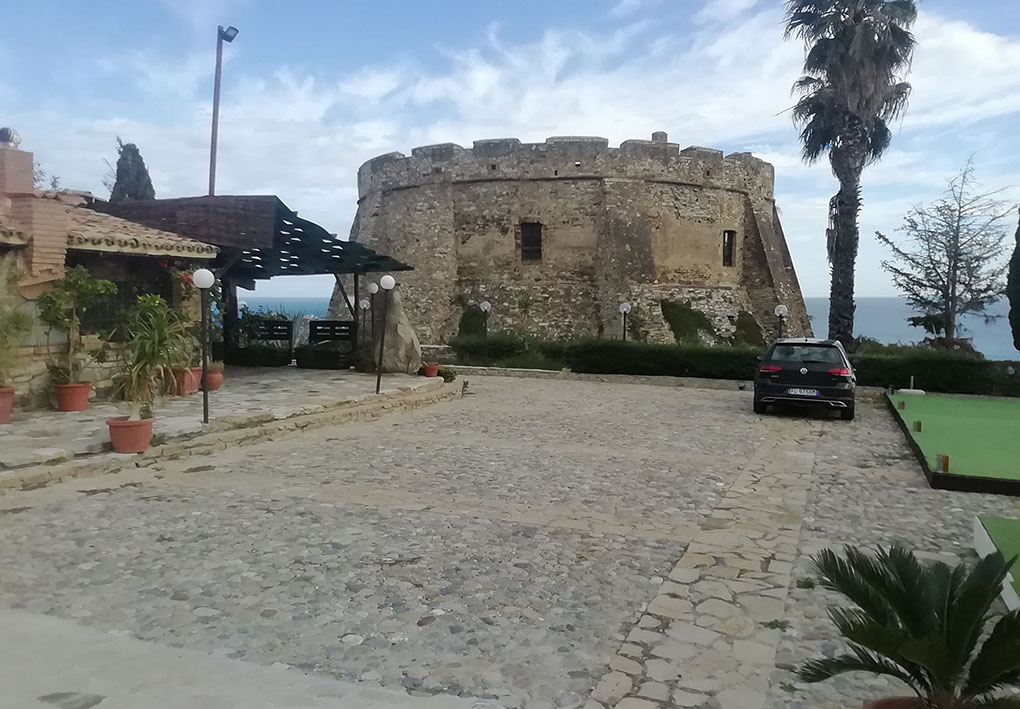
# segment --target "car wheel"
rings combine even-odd
[[[768,405],[765,403],[758,400],[754,400],[753,405],[753,409],[754,413],[759,414],[765,414],[767,411]]]
[[[844,408],[840,409],[840,416],[842,420],[849,421],[854,419],[855,415],[855,406],[852,404]]]

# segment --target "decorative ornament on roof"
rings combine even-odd
[[[21,142],[20,134],[14,129],[9,127],[0,127],[0,147],[17,149]]]

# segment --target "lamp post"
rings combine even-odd
[[[778,335],[777,339],[781,339],[783,337],[784,325],[784,320],[789,311],[788,307],[784,304],[780,304],[775,307],[774,312],[778,319]]]
[[[478,306],[483,315],[483,351],[484,361],[487,367],[489,363],[488,354],[488,342],[487,338],[488,332],[488,318],[493,305],[488,301],[482,301]]]
[[[209,340],[209,289],[215,284],[215,276],[210,270],[203,268],[195,271],[192,275],[193,284],[200,289],[201,303],[201,332],[202,370],[201,387],[203,394],[203,423],[207,424],[209,420],[208,360]]]
[[[622,302],[619,307],[619,311],[622,316],[622,340],[625,342],[627,338],[627,316],[631,309],[631,305],[627,302]]]
[[[212,197],[215,193],[216,162],[217,154],[219,108],[221,84],[222,53],[224,42],[232,42],[238,33],[238,29],[232,26],[224,27],[218,25],[217,37],[216,61],[214,79],[214,88],[210,153],[209,178],[209,187],[208,194]]]
[[[361,317],[360,340],[363,341],[367,315],[367,312],[371,306],[369,300],[365,299],[361,299],[359,302],[359,307],[362,312]]]
[[[374,343],[374,329],[376,316],[375,302],[376,295],[379,290],[379,285],[374,282],[370,282],[366,287],[370,297],[370,306],[372,314],[370,319],[371,325],[371,338]]]
[[[382,315],[382,327],[380,335],[380,341],[378,362],[376,367],[377,371],[376,394],[379,394],[381,390],[381,379],[383,362],[386,325],[390,300],[391,298],[390,293],[396,284],[395,280],[392,276],[387,274],[380,278],[379,285],[384,293],[384,297]]]

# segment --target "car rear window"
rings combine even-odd
[[[792,345],[779,345],[775,347],[769,359],[773,361],[794,362],[815,362],[837,364],[844,364],[841,353],[835,347],[811,345],[790,344]]]

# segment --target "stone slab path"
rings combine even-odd
[[[799,684],[791,671],[805,659],[841,650],[824,610],[833,599],[812,585],[808,557],[822,546],[903,542],[933,558],[970,558],[969,532],[974,514],[1020,515],[1018,500],[930,490],[885,408],[864,402],[854,423],[796,414],[754,416],[748,392],[482,377],[470,381],[469,396],[425,409],[215,452],[0,497],[0,608],[59,619],[105,634],[116,631],[157,647],[183,649],[266,667],[281,664],[308,678],[379,685],[417,697],[470,698],[510,709],[704,707],[845,709],[896,691],[886,683],[852,675],[816,686]],[[61,667],[39,664],[31,692],[85,691],[61,683]],[[0,642],[0,666],[18,649]]]
[[[278,420],[321,411],[327,408],[369,400],[375,396],[376,375],[347,372],[299,369],[295,367],[269,368],[230,367],[226,371],[224,388],[210,394],[210,425],[202,426],[202,394],[167,398],[156,407],[154,429],[155,440],[169,440],[198,433],[220,424],[243,425],[245,421]],[[0,471],[32,465],[61,462],[77,456],[94,455],[110,450],[107,419],[126,414],[123,405],[93,401],[85,412],[61,412],[53,410],[17,411],[10,424],[0,425]],[[386,375],[383,379],[383,394],[435,384],[435,380],[403,375]]]
[[[412,697],[401,691],[387,690],[364,683],[341,682],[325,677],[315,677],[283,667],[266,667],[213,654],[146,643],[124,634],[99,632],[63,619],[0,609],[0,637],[5,645],[18,651],[5,654],[0,669],[0,709],[186,709],[481,709],[494,703],[448,697]]]

